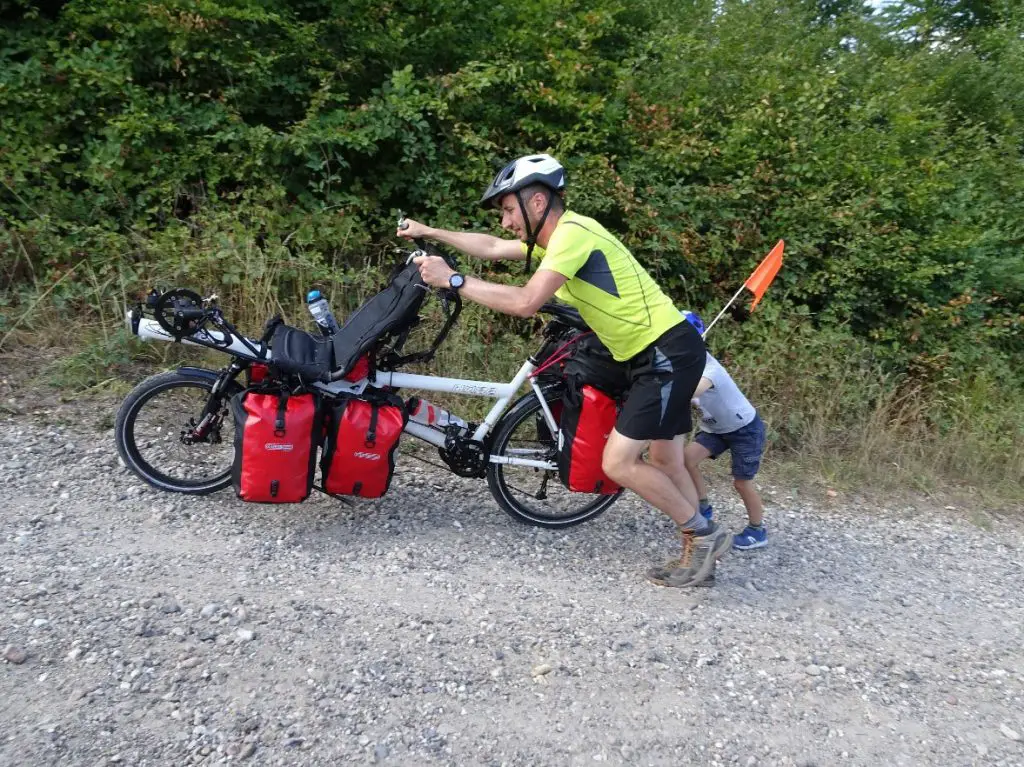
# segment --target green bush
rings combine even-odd
[[[1019,387],[1024,317],[1024,16],[1017,3],[937,0],[890,3],[884,15],[855,0],[743,0],[539,2],[308,0],[74,0],[62,3],[17,2],[0,5],[0,268],[0,333],[8,344],[22,339],[40,310],[89,318],[113,329],[128,303],[155,283],[218,292],[241,320],[255,324],[279,309],[295,318],[302,293],[315,283],[344,311],[373,290],[393,253],[393,226],[398,209],[444,226],[494,229],[497,221],[475,203],[498,165],[519,153],[550,150],[566,162],[570,178],[569,204],[613,228],[682,304],[707,312],[721,305],[778,238],[787,240],[786,262],[767,304],[799,321],[801,345],[842,344],[854,357],[803,358],[802,393],[786,411],[784,433],[800,434],[803,405],[814,383],[831,386],[833,432],[853,408],[878,402],[875,379],[938,398],[957,391],[963,407],[981,408],[983,396]],[[745,361],[789,332],[767,311],[743,326],[760,328],[737,358]],[[929,428],[960,428],[945,402],[930,412]],[[520,324],[493,317],[488,332],[523,338]],[[978,434],[1008,433],[1007,424],[978,417]],[[842,376],[857,373],[863,393],[845,392]],[[499,268],[483,272],[507,280],[517,276]]]

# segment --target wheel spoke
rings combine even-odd
[[[121,427],[117,429],[120,450],[130,468],[151,484],[162,489],[184,492],[210,492],[229,484],[234,442],[233,422],[225,404],[218,413],[218,421],[202,439],[195,439],[194,432],[209,399],[210,385],[208,381],[174,373],[157,376],[144,383],[126,400],[118,419]]]
[[[491,464],[488,477],[492,492],[503,509],[522,521],[542,526],[561,527],[578,523],[594,517],[614,502],[616,496],[603,496],[571,492],[558,480],[557,473],[519,464]],[[539,402],[533,398],[522,402],[511,411],[496,433],[492,454],[507,457],[537,457],[543,460],[554,460],[556,453],[556,441],[550,436],[546,424],[538,418],[541,411]],[[560,396],[557,390],[548,390],[548,403],[556,402]],[[545,498],[538,499],[536,495],[543,487]],[[525,489],[535,484],[538,489],[532,492]]]

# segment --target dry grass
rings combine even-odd
[[[1014,386],[983,369],[961,379],[924,385],[885,372],[868,347],[849,341],[844,345],[830,344],[827,332],[809,334],[805,328],[775,344],[738,349],[728,367],[769,424],[771,444],[765,461],[782,477],[843,490],[895,494],[912,492],[969,498],[986,505],[1019,508],[1024,502],[1024,404],[1014,393]]]
[[[887,373],[868,345],[841,331],[817,329],[801,318],[759,317],[741,325],[723,322],[711,333],[711,347],[769,423],[771,440],[765,466],[777,477],[804,485],[888,493],[917,492],[965,495],[996,507],[1024,504],[1024,405],[1015,381],[990,370],[976,370],[954,381],[924,385]],[[112,260],[110,268],[83,266],[72,276],[82,298],[54,300],[53,282],[24,290],[5,326],[3,350],[8,364],[32,370],[31,385],[51,385],[76,398],[92,392],[121,392],[152,370],[186,362],[221,367],[227,359],[222,355],[173,344],[143,344],[124,331],[123,313],[139,298],[133,285],[186,286],[204,293],[217,292],[230,319],[243,333],[258,335],[266,319],[277,312],[297,327],[313,327],[301,299],[310,286],[322,289],[340,318],[378,289],[396,254],[383,249],[365,270],[331,271],[316,259],[258,247],[251,236],[218,230],[216,243],[200,237],[182,239],[176,268],[136,263],[130,268]],[[538,321],[514,320],[468,305],[460,322],[434,361],[413,371],[454,377],[508,381],[523,360],[539,347]],[[479,419],[491,404],[486,400],[431,393],[430,399],[471,419]],[[429,315],[407,344],[406,351],[424,348],[441,324],[437,313]]]

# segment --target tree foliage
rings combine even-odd
[[[495,221],[475,200],[499,164],[520,153],[551,150],[569,167],[571,207],[605,220],[684,304],[707,312],[722,304],[776,239],[787,239],[787,261],[771,297],[821,325],[842,326],[883,349],[893,365],[930,374],[993,354],[1020,355],[1024,304],[1024,20],[1013,2],[906,0],[877,15],[859,0],[592,0],[527,0],[510,4],[465,0],[197,0],[75,0],[65,3],[3,3],[0,45],[0,247],[11,301],[30,278],[47,283],[85,259],[111,287],[139,289],[143,275],[185,273],[186,242],[232,240],[243,229],[261,250],[351,276],[389,239],[398,208],[446,226],[494,227]],[[52,294],[80,310],[89,293],[69,279]],[[235,285],[252,275],[224,268],[221,280]]]

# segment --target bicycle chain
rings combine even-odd
[[[445,470],[451,473],[451,467],[443,464],[439,464],[424,458],[410,451],[408,452],[404,451],[400,454],[413,458],[433,467]],[[508,487],[526,496],[534,498],[538,500],[544,500],[544,498],[538,498],[538,493],[543,491],[531,492],[510,483],[506,479],[505,483]],[[546,492],[544,497],[546,498]]]
[[[442,464],[438,464],[424,458],[411,451],[401,451],[402,456],[407,456],[413,458],[436,468],[442,469],[448,472],[452,472],[449,466]]]

